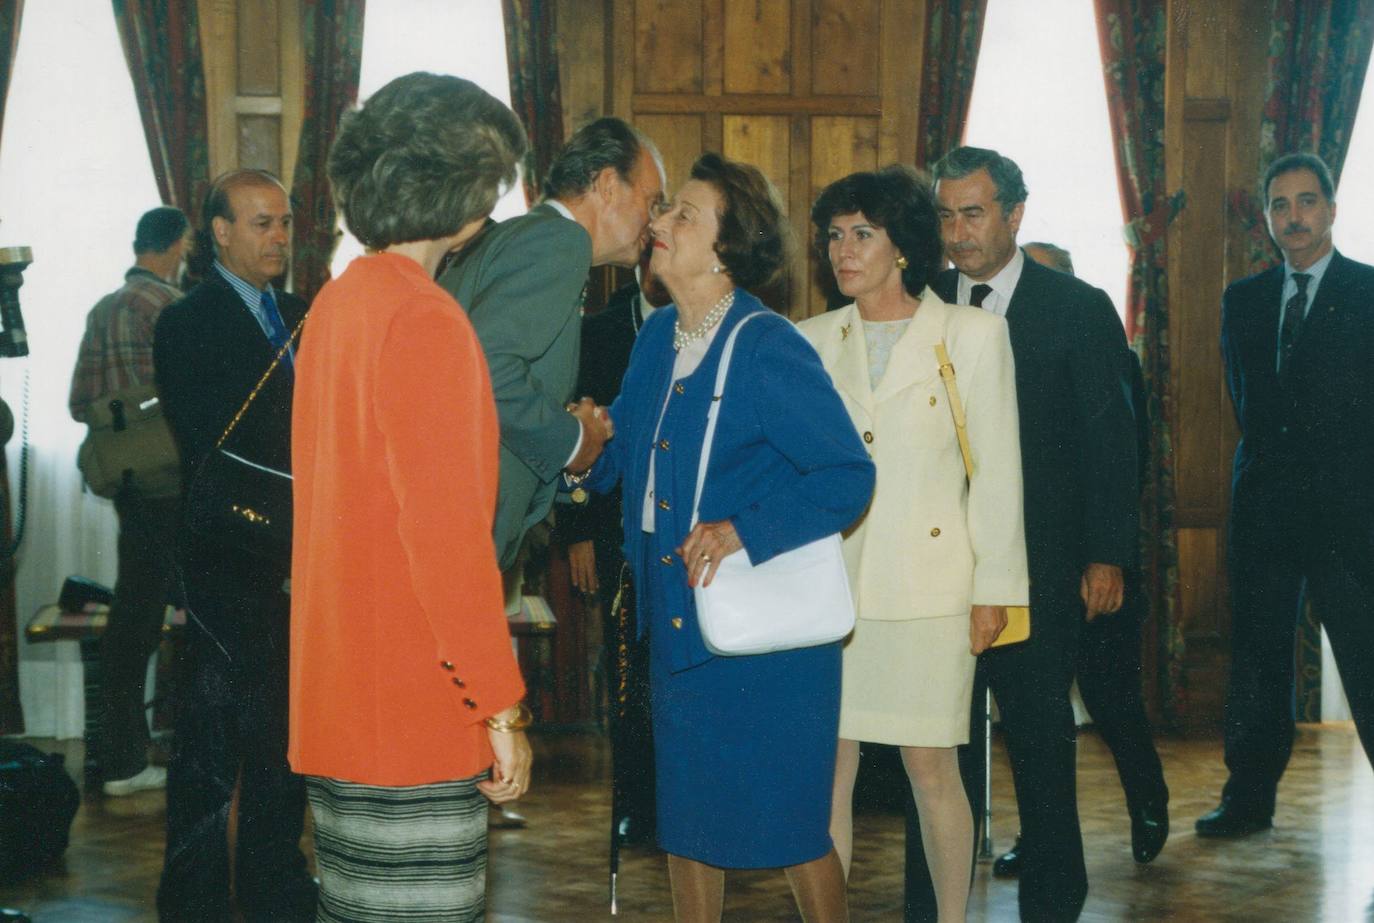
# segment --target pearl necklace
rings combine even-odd
[[[681,325],[680,320],[675,322],[673,345],[675,351],[680,351],[694,341],[702,338],[719,323],[734,303],[735,294],[733,289],[723,297],[714,306],[704,317],[698,325],[690,330],[684,330]]]

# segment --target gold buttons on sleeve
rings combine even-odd
[[[680,395],[684,393],[686,388],[679,382],[674,384],[674,389],[675,393]]]
[[[658,448],[665,451],[669,450],[670,442],[666,439],[662,439],[658,444]]]
[[[683,622],[682,618],[678,617],[671,618],[671,624],[674,629],[680,630],[683,626]]]
[[[658,504],[659,508],[666,511],[671,509],[669,503],[665,500],[659,499]]]
[[[672,562],[672,556],[664,554],[660,559],[661,564],[667,566],[671,566]]]
[[[930,530],[931,537],[939,537],[941,533],[941,529],[939,527],[935,527]]]

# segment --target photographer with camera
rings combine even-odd
[[[183,267],[189,239],[187,217],[175,207],[159,207],[145,213],[138,222],[134,242],[135,264],[125,275],[125,284],[99,301],[89,314],[72,381],[69,402],[71,417],[92,427],[79,461],[88,486],[96,494],[113,498],[119,524],[115,594],[101,646],[104,716],[97,742],[97,762],[103,774],[105,795],[120,796],[165,786],[166,770],[147,762],[149,735],[144,701],[147,660],[159,644],[172,573],[171,549],[178,517],[178,485],[176,452],[159,414],[149,426],[161,428],[161,437],[137,442],[135,459],[113,467],[109,477],[102,477],[95,466],[110,440],[128,441],[144,431],[133,421],[145,405],[156,405],[153,377],[153,330],[161,311],[183,295],[173,284]],[[161,471],[159,478],[147,479],[145,475]]]

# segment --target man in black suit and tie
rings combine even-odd
[[[1277,787],[1291,753],[1294,732],[1295,630],[1307,594],[1327,632],[1364,751],[1374,759],[1374,480],[1374,269],[1333,250],[1334,185],[1326,164],[1314,154],[1291,154],[1277,159],[1266,172],[1264,188],[1268,228],[1284,257],[1283,264],[1231,284],[1223,296],[1221,345],[1230,394],[1241,432],[1234,459],[1228,543],[1228,565],[1232,615],[1231,672],[1225,710],[1225,761],[1230,774],[1218,807],[1196,821],[1198,836],[1234,837],[1271,827]]]
[[[189,618],[179,677],[175,741],[167,783],[167,844],[157,903],[163,921],[228,921],[233,919],[227,827],[233,793],[238,788],[237,837],[232,890],[245,920],[314,921],[317,892],[299,848],[305,809],[304,781],[290,771],[286,757],[289,626],[288,559],[262,556],[183,529],[176,552]],[[187,485],[305,312],[303,301],[272,286],[287,270],[292,216],[287,194],[275,176],[260,170],[238,170],[217,178],[206,197],[198,247],[212,248],[216,259],[200,284],[160,314],[154,333],[154,377],[180,456]],[[289,353],[266,383],[233,432],[230,449],[255,462],[288,471],[293,370]]]
[[[647,642],[636,638],[633,592],[625,592],[618,612],[613,604],[622,584],[623,540],[620,487],[607,495],[593,495],[557,507],[556,541],[566,546],[572,583],[585,596],[599,600],[603,617],[604,660],[610,695],[610,723],[613,759],[613,825],[616,835],[630,842],[648,842],[655,825],[653,743],[650,723]],[[645,250],[636,269],[636,279],[613,293],[602,310],[583,319],[576,394],[588,396],[598,405],[609,406],[619,394],[637,336],[648,316],[669,299],[648,268],[650,249]]]
[[[1076,672],[1079,691],[1097,732],[1113,755],[1132,822],[1132,858],[1143,864],[1152,861],[1163,848],[1169,832],[1167,812],[1168,791],[1142,694],[1142,624],[1150,608],[1139,575],[1127,571],[1123,606],[1118,612],[1086,622],[1080,639]],[[1150,440],[1148,401],[1139,360],[1132,354],[1129,358],[1131,401],[1136,427],[1139,489],[1143,490],[1148,475]],[[1065,274],[1075,275],[1070,253],[1049,243],[1025,243],[1022,248],[1028,258]],[[995,861],[992,872],[999,877],[1018,877],[1026,860],[1026,848],[1019,838],[1014,847]],[[1157,811],[1143,813],[1137,808],[1144,805],[1158,806]]]
[[[1027,193],[1018,165],[994,151],[962,146],[941,159],[934,171],[945,252],[957,268],[939,275],[933,288],[945,302],[977,305],[1006,316],[1016,365],[1032,619],[1030,640],[981,654],[974,694],[973,729],[962,765],[975,819],[983,809],[983,692],[989,685],[997,699],[1013,773],[1026,856],[1019,887],[1020,914],[1027,921],[1076,920],[1086,897],[1087,883],[1076,798],[1074,721],[1069,696],[1084,621],[1121,608],[1124,569],[1134,566],[1138,554],[1137,437],[1130,403],[1129,352],[1119,317],[1103,291],[1027,259],[1015,242]],[[908,816],[907,919],[926,919],[928,879],[916,824]]]

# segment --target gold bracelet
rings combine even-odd
[[[484,723],[491,730],[502,733],[510,733],[522,731],[530,726],[534,721],[532,713],[526,704],[522,701],[516,704],[517,714],[513,719],[505,720],[499,719],[493,716],[485,719]]]

